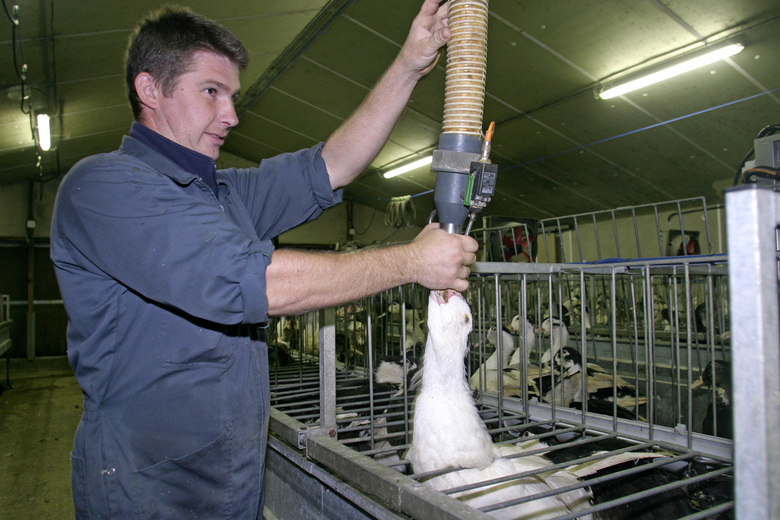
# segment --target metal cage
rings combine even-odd
[[[738,511],[740,518],[772,518],[777,512],[777,494],[770,470],[778,454],[777,371],[762,378],[751,377],[748,367],[777,367],[778,315],[777,215],[773,192],[746,190],[728,197],[750,199],[728,207],[730,256],[708,249],[706,254],[582,260],[575,263],[484,262],[476,264],[467,296],[475,319],[466,366],[479,410],[496,442],[544,441],[543,451],[558,467],[631,449],[658,454],[651,462],[582,481],[591,489],[617,488],[629,479],[652,475],[657,484],[596,501],[591,509],[566,518],[592,513],[627,510],[649,501],[682,499],[688,508],[685,518],[728,518]],[[414,393],[405,384],[399,392],[382,387],[372,376],[383,359],[394,359],[406,380],[419,361],[425,339],[424,310],[428,290],[408,285],[349,305],[273,323],[270,334],[272,394],[271,447],[293,460],[326,489],[317,507],[334,510],[332,496],[349,497],[351,517],[486,518],[495,510],[475,510],[422,484],[431,475],[414,475],[404,455],[410,441]],[[566,346],[581,354],[581,364],[611,383],[601,386],[600,399],[591,399],[590,379],[583,377],[574,386],[551,363],[546,372],[541,359],[553,346],[552,335],[537,334],[532,347],[526,336],[497,334],[516,318],[537,328],[550,316],[565,321],[569,334]],[[768,240],[761,233],[772,236],[761,267],[770,274],[750,268],[738,271],[752,280],[735,284],[735,260],[742,266],[754,265],[733,252],[755,251]],[[496,352],[501,359],[505,350],[519,353],[514,366],[502,367],[515,378],[499,376],[489,388],[486,361]],[[734,361],[733,383],[696,388],[698,380],[714,380],[716,363]],[[734,226],[753,237],[748,248],[732,238]],[[733,426],[731,410],[718,407],[725,394],[735,407]],[[579,243],[583,240],[556,234],[558,244]],[[527,383],[530,378],[548,387],[547,393]],[[655,222],[663,222],[657,206],[650,207]],[[680,204],[670,214],[694,213]],[[734,457],[736,461],[736,509],[734,498]],[[740,470],[740,458],[753,469]],[[628,228],[640,228],[633,216]],[[753,341],[760,322],[760,342]],[[696,200],[706,214],[707,203]],[[579,402],[566,397],[579,394]]]

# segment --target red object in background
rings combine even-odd
[[[518,255],[522,256],[525,262],[531,262],[530,252],[534,239],[533,235],[526,239],[523,226],[517,226],[510,229],[508,234],[502,237],[502,241],[504,248],[504,260],[507,261]]]
[[[684,256],[689,255],[700,254],[701,250],[698,240],[694,237],[690,237],[684,249],[683,246],[683,242],[681,241],[677,254],[679,256]]]

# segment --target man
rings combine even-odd
[[[467,289],[468,266],[475,261],[476,241],[428,226],[409,244],[344,254],[273,250],[271,238],[315,216],[341,199],[339,189],[354,179],[381,149],[417,81],[434,66],[437,54],[450,36],[439,0],[425,0],[399,55],[360,107],[324,144],[265,160],[255,169],[216,171],[214,162],[230,128],[238,123],[233,103],[239,92],[239,70],[246,66],[246,49],[224,28],[187,11],[166,8],[142,22],[131,39],[126,62],[128,92],[136,120],[118,151],[85,158],[70,171],[59,188],[52,228],[51,252],[69,320],[68,356],[84,394],[84,409],[72,450],[72,485],[77,518],[256,518],[262,514],[262,483],[269,409],[267,351],[256,332],[269,316],[297,313],[351,301],[400,284],[415,282],[430,288]]]

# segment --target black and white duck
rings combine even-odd
[[[699,378],[691,386],[692,392],[705,387],[710,390],[711,398],[703,420],[701,432],[710,435],[715,435],[725,438],[733,438],[731,375],[731,363],[724,360],[714,360],[707,363]]]

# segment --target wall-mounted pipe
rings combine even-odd
[[[483,147],[482,136],[482,121],[485,89],[487,42],[488,0],[450,0],[448,4],[449,27],[452,36],[447,48],[447,59],[443,124],[437,149],[433,154],[432,169],[436,174],[434,200],[438,217],[441,227],[452,233],[460,233],[469,212],[468,201],[464,202],[469,185],[473,163],[480,161]],[[490,163],[484,156],[482,163]]]

